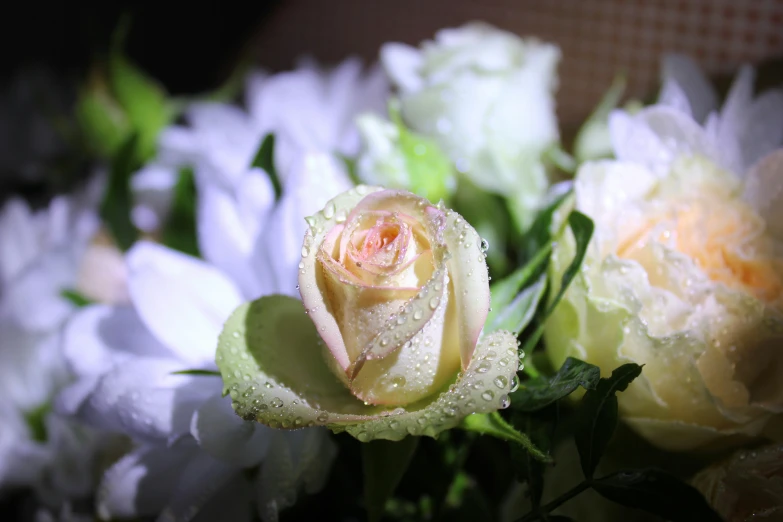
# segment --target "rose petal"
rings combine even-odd
[[[327,234],[337,225],[345,222],[349,213],[367,193],[384,190],[380,187],[369,187],[361,185],[354,189],[344,192],[328,202],[323,210],[307,218],[306,222],[310,225],[305,234],[298,280],[303,303],[313,321],[318,327],[320,334],[339,366],[345,369],[351,364],[337,321],[326,305],[325,295],[321,289],[323,285],[323,272],[318,268],[316,252]]]
[[[474,228],[456,212],[448,211],[444,238],[451,256],[447,263],[451,289],[448,294],[453,295],[457,312],[456,322],[459,327],[459,340],[462,368],[466,369],[470,362],[481,332],[489,312],[490,302],[490,294],[488,278],[488,272],[482,240]]]
[[[446,392],[432,397],[429,403],[418,402],[414,409],[386,409],[366,405],[352,395],[329,370],[320,357],[318,333],[297,300],[283,296],[268,296],[239,307],[229,319],[220,338],[216,360],[238,415],[249,420],[253,419],[275,428],[295,428],[311,425],[326,425],[334,431],[346,431],[363,442],[375,439],[399,440],[409,434],[435,436],[444,430],[455,427],[466,414],[491,412],[507,405],[509,391],[518,366],[516,337],[507,331],[497,331],[484,337],[462,376]]]

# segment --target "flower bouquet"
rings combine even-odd
[[[288,72],[240,71],[242,95],[226,90],[186,100],[174,98],[116,49],[80,91],[74,114],[95,166],[82,186],[35,209],[19,197],[8,200],[0,212],[1,485],[10,503],[25,499],[30,520],[276,521],[281,520],[725,521],[783,520],[783,214],[783,88],[754,92],[754,69],[741,68],[723,102],[694,61],[683,55],[664,55],[660,92],[654,102],[622,101],[624,80],[620,76],[570,144],[561,139],[554,104],[561,53],[557,46],[476,23],[440,31],[417,47],[388,42],[370,69],[354,58],[328,68],[308,58]]]

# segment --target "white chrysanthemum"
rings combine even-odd
[[[399,90],[402,115],[407,124],[415,131],[434,138],[460,171],[465,172],[478,187],[509,197],[517,218],[523,227],[529,223],[548,186],[546,173],[541,161],[542,153],[559,139],[554,104],[554,91],[557,83],[556,69],[561,53],[556,46],[530,39],[524,40],[511,33],[481,23],[471,23],[459,28],[440,30],[433,41],[426,41],[417,49],[404,44],[392,43],[382,46],[381,57],[385,68]]]
[[[60,197],[53,200],[47,208],[34,212],[22,200],[12,199],[0,211],[0,392],[3,398],[0,406],[0,484],[33,488],[42,504],[58,508],[68,501],[88,496],[94,485],[94,460],[101,441],[92,431],[52,411],[51,403],[56,393],[71,380],[61,347],[61,329],[64,322],[75,310],[75,306],[62,296],[62,290],[75,289],[87,293],[80,283],[89,281],[80,277],[80,269],[90,250],[88,243],[96,228],[97,218],[90,205],[76,197]]]
[[[772,151],[783,142],[783,92],[771,91],[753,99],[751,70],[745,68],[739,75],[720,114],[710,114],[704,128],[693,120],[690,112],[668,106],[651,106],[632,116],[619,111],[611,115],[610,126],[616,160],[583,164],[575,179],[572,206],[593,218],[596,228],[583,267],[546,326],[547,351],[557,366],[569,355],[597,364],[607,373],[623,362],[633,361],[645,365],[642,375],[619,398],[621,414],[635,429],[661,447],[687,450],[730,435],[759,436],[770,418],[783,410],[783,391],[778,382],[783,370],[783,265],[780,214],[783,177],[783,150]],[[555,287],[573,255],[573,240],[565,230],[552,256],[551,279]]]

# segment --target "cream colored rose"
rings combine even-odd
[[[434,435],[458,425],[464,416],[507,408],[518,365],[516,336],[504,330],[483,332],[491,298],[483,244],[475,230],[458,214],[408,192],[361,185],[332,199],[321,212],[307,218],[309,226],[302,246],[299,285],[303,303],[286,296],[265,296],[236,310],[225,326],[215,358],[238,415],[278,428],[325,425],[336,431],[347,431],[363,442],[378,438],[398,440],[407,435]]]
[[[489,290],[486,264],[480,249],[480,239],[471,226],[455,213],[437,208],[425,200],[405,191],[372,189],[345,217],[345,221],[329,231],[320,245],[304,246],[303,253],[312,248],[312,253],[303,257],[304,268],[299,280],[302,298],[329,351],[329,359],[336,374],[359,399],[372,404],[405,405],[427,397],[448,383],[470,360],[489,309]],[[454,244],[449,248],[447,237],[453,238]]]

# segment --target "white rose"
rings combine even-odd
[[[556,87],[556,68],[561,54],[557,47],[530,39],[526,40],[484,24],[472,23],[457,29],[446,29],[437,33],[434,41],[425,41],[419,49],[397,43],[386,44],[381,51],[382,63],[399,90],[403,119],[416,131],[435,138],[460,171],[466,173],[475,184],[486,190],[508,196],[516,217],[522,226],[529,224],[534,209],[539,205],[548,185],[546,173],[540,160],[543,152],[559,140],[553,94]]]

